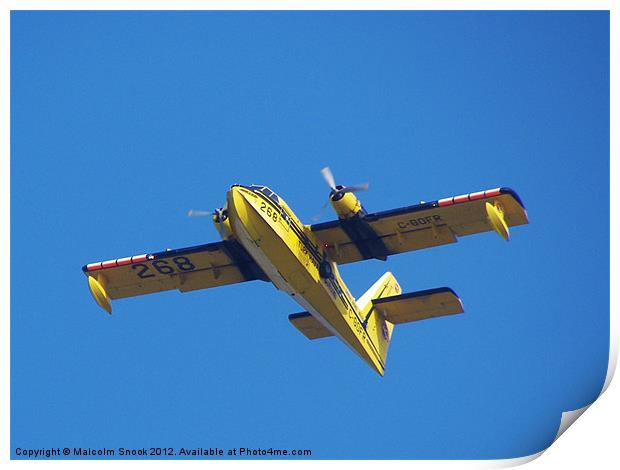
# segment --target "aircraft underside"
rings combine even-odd
[[[462,303],[454,291],[446,287],[404,293],[392,273],[386,272],[358,300],[354,299],[338,272],[337,265],[372,259],[384,260],[396,254],[454,243],[463,236],[492,231],[508,241],[511,227],[529,223],[527,214],[518,195],[510,188],[498,188],[465,194],[376,213],[368,213],[353,193],[365,189],[368,185],[346,186],[336,185],[330,170],[324,167],[322,173],[331,189],[329,201],[338,216],[338,220],[310,225],[303,225],[284,201],[266,186],[233,185],[228,192],[226,205],[209,213],[222,241],[184,248],[144,254],[87,264],[82,268],[95,301],[108,313],[112,312],[111,300],[175,289],[185,292],[257,280],[272,282],[276,288],[289,294],[305,311],[289,315],[289,322],[310,340],[334,336],[339,338],[379,374],[384,374],[388,348],[396,325],[446,315],[463,313]]]

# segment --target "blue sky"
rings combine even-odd
[[[609,15],[605,12],[184,12],[12,12],[11,21],[11,449],[53,447],[188,447],[312,449],[314,458],[504,458],[531,454],[547,447],[556,435],[562,411],[587,405],[598,395],[606,373],[609,343]],[[384,272],[391,269],[406,292],[449,285],[462,297],[466,314],[399,326],[392,341],[385,378],[381,378],[337,340],[307,341],[286,319],[301,307],[268,284],[256,282],[185,294],[169,292],[115,302],[112,317],[96,307],[80,267],[89,262],[210,242],[219,236],[208,220],[186,218],[188,208],[209,209],[220,206],[231,183],[260,183],[272,187],[308,224],[329,192],[318,171],[329,164],[340,184],[371,183],[361,199],[370,212],[501,186],[515,188],[528,210],[531,224],[514,229],[508,245],[493,233],[464,238],[456,244],[340,268],[354,295],[359,296]]]

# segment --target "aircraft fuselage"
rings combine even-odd
[[[327,259],[324,247],[319,246],[312,232],[303,225],[282,199],[274,195],[270,197],[262,192],[242,185],[233,185],[227,195],[228,215],[234,236],[250,254],[278,289],[286,292],[324,326],[353,350],[382,376],[385,368],[383,360],[391,332],[387,333],[385,328],[368,328],[369,317],[377,314],[357,304],[341,277],[335,264]]]

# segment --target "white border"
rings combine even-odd
[[[387,0],[380,3],[367,1],[321,0],[310,2],[275,0],[266,1],[234,0],[223,3],[196,0],[166,1],[143,1],[95,0],[87,3],[75,0],[53,1],[10,1],[4,3],[1,25],[1,62],[5,65],[0,73],[0,87],[3,103],[0,120],[2,153],[0,177],[0,205],[2,212],[10,220],[10,76],[10,10],[201,10],[242,10],[246,9],[273,10],[281,9],[356,10],[486,10],[610,10],[611,84],[617,76],[617,66],[618,22],[613,1],[599,1],[507,0],[502,2],[484,1],[461,1],[456,0],[426,1]],[[612,462],[619,462],[614,418],[618,416],[618,386],[611,388],[591,406],[591,410],[580,420],[580,425],[563,435],[564,431],[589,407],[563,414],[557,437],[563,438],[544,452],[545,456],[530,465],[543,465],[547,468],[588,465],[610,467]],[[10,404],[9,400],[10,334],[10,273],[5,269],[0,271],[0,296],[2,304],[1,344],[0,425],[0,462],[12,465],[36,465],[35,461],[10,461]],[[476,468],[514,466],[528,462],[539,457],[542,453],[516,459],[489,461],[415,461],[414,464],[444,468],[453,466]],[[611,155],[617,155],[617,121],[618,97],[612,85],[610,92]],[[328,461],[252,461],[253,465],[266,468],[323,464]],[[610,341],[610,359],[604,390],[608,388],[616,368],[618,349],[618,338],[612,334]],[[108,465],[111,461],[49,461],[47,465],[55,466],[86,465],[93,466]],[[618,332],[617,301],[612,288],[611,295],[610,332]],[[0,231],[4,253],[10,252],[10,228],[5,223]],[[617,285],[617,274],[613,263],[617,258],[617,248],[611,243],[611,285]],[[210,461],[208,465],[217,467],[238,465],[240,461]],[[381,464],[404,468],[413,464],[409,461],[386,461]],[[149,465],[178,465],[180,460],[168,461],[148,461]],[[113,461],[113,465],[141,465],[147,461]],[[611,208],[618,200],[618,190],[611,183]],[[616,239],[617,225],[615,217],[611,217],[611,240]],[[617,174],[617,164],[611,158],[611,179]],[[183,461],[183,465],[204,465],[205,461]],[[359,461],[355,464],[365,467],[377,464],[372,461]]]

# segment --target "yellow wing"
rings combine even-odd
[[[317,320],[308,312],[297,313],[289,315],[289,321],[302,333],[310,340],[333,336],[331,332]]]
[[[372,299],[373,307],[382,314],[385,319],[394,324],[399,324],[448,315],[463,313],[463,306],[460,299],[452,289],[444,287],[386,297]],[[334,336],[330,331],[308,312],[302,312],[289,315],[289,321],[305,336],[311,340]]]
[[[88,264],[81,269],[88,276],[91,292],[100,306],[110,312],[111,308],[109,300],[135,296],[174,289],[184,292],[259,279],[268,280],[265,274],[239,243],[232,241],[224,241],[151,254],[146,254]]]
[[[496,188],[496,189],[461,195],[411,206],[313,225],[310,228],[322,246],[327,248],[331,258],[337,263],[342,264],[373,258],[385,260],[389,255],[457,242],[458,237],[494,230],[507,238],[509,227],[528,223],[527,213],[518,195],[510,188]]]
[[[459,298],[451,288],[440,288],[432,289],[376,299],[372,300],[374,307],[382,313],[387,320],[394,324],[398,324],[410,322],[447,315],[463,313],[463,306]]]

